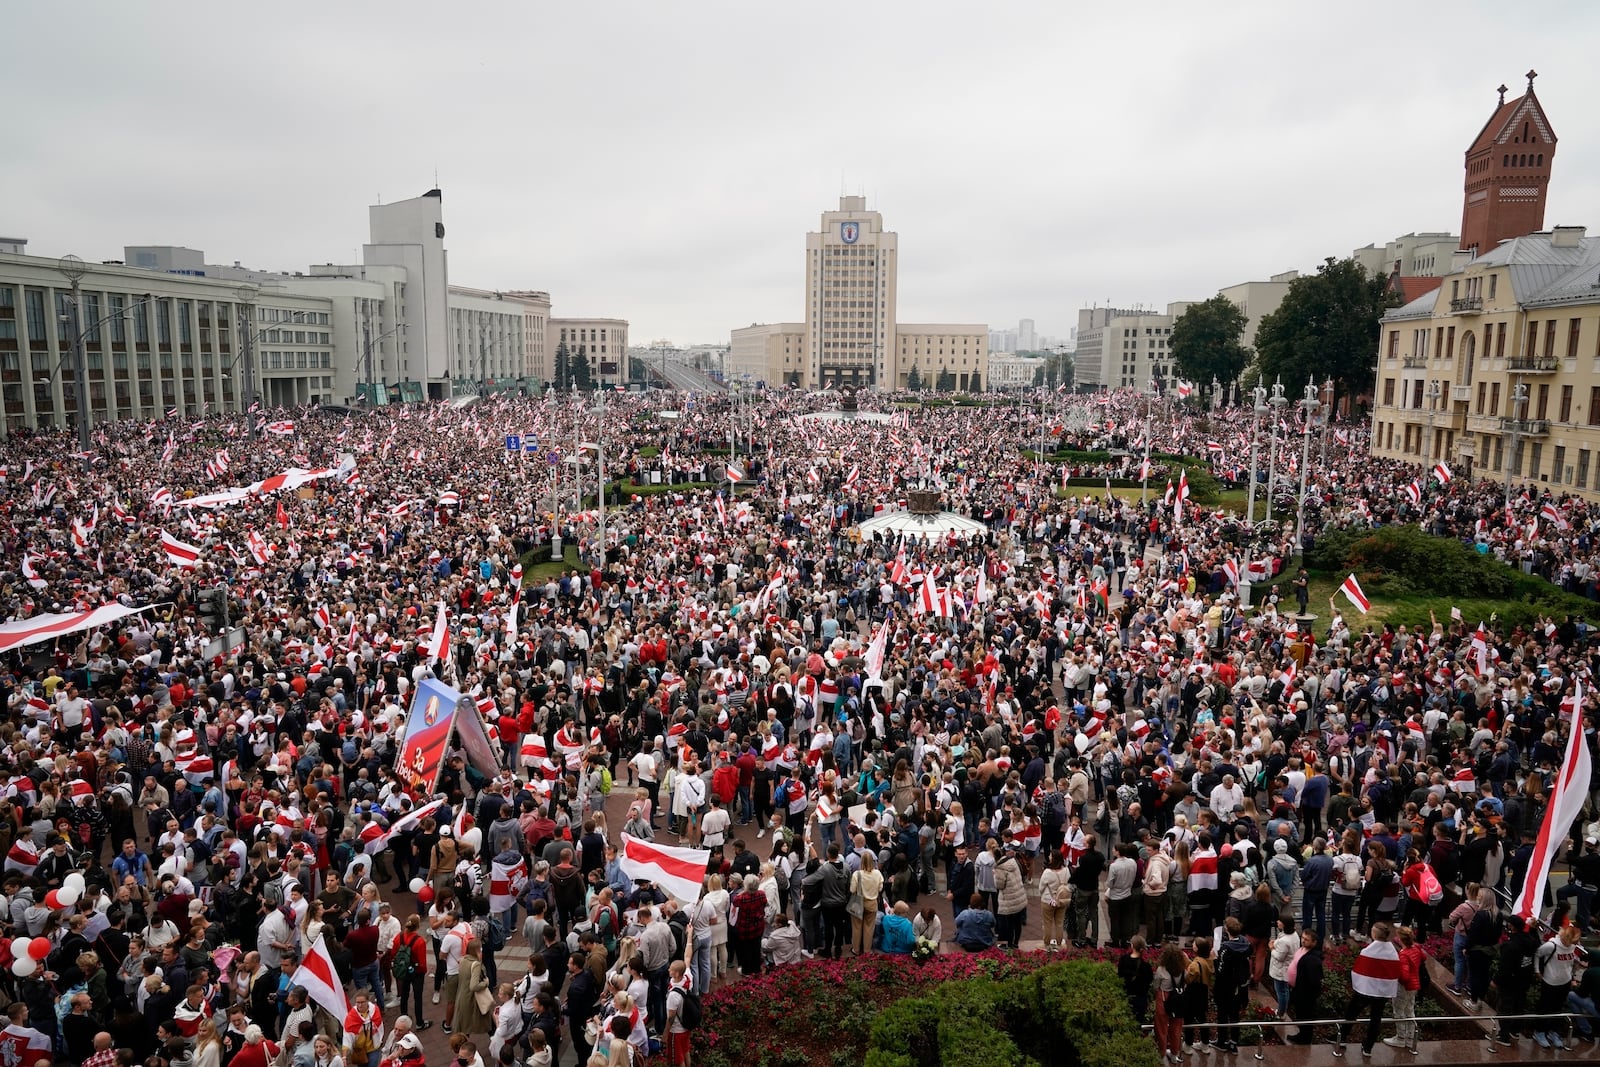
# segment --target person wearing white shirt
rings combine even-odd
[[[1231,823],[1235,809],[1243,805],[1243,790],[1236,783],[1232,774],[1225,774],[1221,783],[1212,790],[1209,806],[1215,815],[1226,824]]]

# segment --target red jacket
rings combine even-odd
[[[1400,982],[1402,988],[1411,991],[1417,991],[1420,987],[1420,968],[1425,965],[1425,954],[1419,946],[1413,945],[1409,947],[1402,947],[1399,952],[1399,959],[1401,967]]]

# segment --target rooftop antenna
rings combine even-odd
[[[433,188],[439,188],[438,168],[436,164],[434,171],[434,177]]]

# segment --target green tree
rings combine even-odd
[[[559,391],[564,391],[569,388],[570,368],[570,354],[565,342],[560,342],[556,351],[554,371],[554,388]]]
[[[980,372],[973,371],[969,379],[969,391],[977,393],[982,391],[981,378]]]
[[[908,375],[906,388],[911,391],[920,391],[923,387],[923,381],[918,367],[913,365]]]
[[[954,373],[947,368],[941,368],[937,378],[935,387],[937,392],[950,392],[954,391],[956,384],[956,379]]]
[[[1235,381],[1249,362],[1249,353],[1241,341],[1248,320],[1244,312],[1230,300],[1220,295],[1190,306],[1173,324],[1169,344],[1175,369],[1179,375],[1208,389],[1210,381],[1214,378],[1225,384]]]
[[[1036,367],[1032,383],[1034,387],[1042,387],[1052,383],[1048,379],[1053,376],[1046,373],[1050,370],[1050,362],[1047,360]]]
[[[593,386],[591,364],[584,345],[580,345],[571,362],[571,368],[572,388],[579,390],[589,390]]]
[[[1303,276],[1292,282],[1279,308],[1261,320],[1256,335],[1257,362],[1263,381],[1281,378],[1288,397],[1297,399],[1307,381],[1333,378],[1341,395],[1368,391],[1373,387],[1382,314],[1399,301],[1382,276],[1370,276],[1354,259],[1336,260],[1329,256],[1314,275]]]

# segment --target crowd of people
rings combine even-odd
[[[1528,873],[1570,731],[1596,750],[1590,624],[1574,616],[1525,631],[1474,619],[1371,629],[1335,607],[1312,627],[1289,524],[1240,532],[1238,516],[1161,492],[1173,468],[1154,462],[1148,503],[1063,484],[1059,467],[1023,453],[1038,438],[1119,457],[1096,474],[1138,476],[1144,453],[1207,456],[1219,478],[1249,478],[1247,423],[1129,395],[1036,397],[1036,405],[892,408],[892,421],[819,424],[799,417],[827,400],[785,390],[754,402],[760,419],[706,396],[661,419],[658,396],[509,398],[353,414],[216,415],[99,427],[86,455],[55,433],[14,433],[0,447],[0,613],[15,621],[115,604],[140,613],[6,653],[0,738],[0,887],[9,920],[0,991],[11,1000],[4,1063],[405,1066],[441,1060],[435,1023],[458,1064],[686,1062],[705,996],[719,983],[812,957],[1019,948],[1036,923],[1044,946],[1115,945],[1132,1002],[1166,1056],[1231,1048],[1253,987],[1288,1018],[1317,1015],[1324,943],[1360,944],[1347,1016],[1371,1051],[1391,1001],[1396,1043],[1411,1045],[1427,937],[1454,939],[1454,984],[1474,1007],[1496,990],[1501,1040],[1557,1045],[1594,1034],[1597,975],[1584,967],[1581,935],[1600,921],[1600,795],[1549,837],[1570,875],[1531,922],[1507,913]],[[1336,425],[1308,485],[1316,527],[1417,523],[1592,598],[1600,512],[1542,487],[1505,503],[1497,486],[1369,459],[1360,429]],[[436,768],[395,766],[416,685],[433,676],[472,698],[490,741],[488,759],[454,743]],[[949,509],[984,524],[980,537],[863,537],[858,524],[915,487],[939,488]],[[638,872],[624,839],[704,851],[705,876],[692,894]],[[573,441],[600,442],[614,476],[603,514]],[[559,534],[577,561],[529,573]],[[510,433],[539,441],[537,453],[505,450]],[[1256,578],[1249,607],[1238,599],[1240,575]]]

